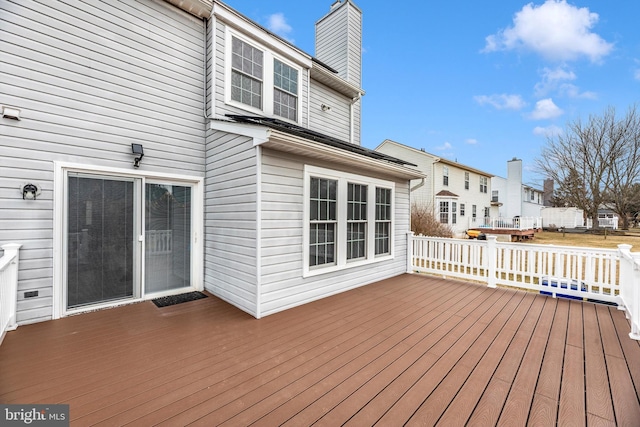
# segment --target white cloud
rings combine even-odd
[[[435,150],[438,151],[447,151],[452,149],[454,147],[448,142],[443,142],[445,143],[441,146],[435,147]]]
[[[490,96],[485,95],[475,96],[474,99],[478,104],[483,105],[490,105],[499,110],[505,109],[514,110],[519,110],[523,108],[526,104],[520,95],[508,94],[495,94]]]
[[[570,98],[591,99],[597,99],[597,93],[590,91],[586,91],[582,92],[578,87],[572,84],[563,84],[558,88],[558,92],[561,96],[565,96]]]
[[[288,38],[288,34],[292,32],[292,28],[286,21],[286,19],[283,13],[277,13],[270,15],[267,19],[267,29],[293,43],[293,40]]]
[[[551,126],[543,127],[538,126],[533,129],[533,134],[539,136],[550,137],[554,137],[562,134],[563,132],[562,128],[559,127],[554,125],[549,125]]]
[[[640,69],[636,69],[634,74],[634,78],[637,80],[640,80]]]
[[[547,96],[551,93],[556,93],[561,96],[572,98],[596,99],[597,95],[593,92],[587,91],[581,92],[578,86],[568,82],[578,79],[576,74],[563,65],[553,69],[544,67],[541,72],[542,80],[534,86],[534,92],[536,97],[543,97]]]
[[[547,59],[561,61],[575,60],[583,56],[589,58],[593,62],[598,62],[613,50],[613,44],[607,42],[597,34],[591,31],[599,19],[598,14],[590,12],[588,8],[579,8],[569,4],[564,0],[547,0],[544,4],[537,6],[532,3],[526,5],[513,17],[513,25],[487,37],[484,52],[490,52],[502,50],[525,50],[535,52]]]
[[[536,120],[551,119],[561,115],[565,112],[557,106],[555,104],[551,98],[547,98],[537,102],[535,107],[533,111],[529,114],[529,118]]]
[[[473,138],[468,138],[470,139],[466,139],[465,142],[470,145],[474,145],[478,143],[478,141],[477,140]]]

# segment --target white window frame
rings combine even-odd
[[[443,166],[443,186],[448,186],[449,184],[449,169],[447,166]]]
[[[227,27],[225,35],[225,103],[232,106],[261,116],[265,116],[279,119],[288,122],[297,124],[301,123],[302,110],[301,107],[301,98],[303,69],[298,65],[275,53],[264,45]],[[262,110],[232,99],[231,94],[232,58],[232,38],[234,37],[248,44],[257,49],[263,52],[262,105]],[[297,70],[298,74],[297,96],[297,114],[296,121],[291,120],[279,115],[275,115],[273,106],[274,102],[274,58],[285,64]]]
[[[487,194],[488,190],[488,178],[484,176],[480,176],[479,179],[479,187],[480,193]]]
[[[395,182],[309,165],[304,165],[304,174],[303,195],[304,199],[303,208],[303,277],[308,277],[393,259],[395,254],[394,245],[395,211]],[[337,191],[337,211],[336,252],[335,263],[310,267],[309,263],[310,225],[310,177],[335,180],[338,182]],[[347,260],[347,215],[348,183],[367,185],[367,219],[366,256],[362,258]],[[391,190],[392,207],[391,212],[390,241],[390,253],[375,255],[375,215],[376,201],[375,192],[376,188],[383,188]]]
[[[144,283],[139,284],[141,293],[135,298],[92,305],[75,309],[66,309],[66,274],[65,265],[67,248],[66,231],[68,192],[68,173],[77,173],[95,176],[103,175],[109,177],[139,179],[142,188],[148,183],[158,182],[189,186],[192,188],[192,218],[191,281],[193,290],[202,291],[204,287],[204,278],[203,274],[204,254],[203,236],[204,232],[204,178],[179,174],[136,170],[54,161],[54,201],[53,236],[54,252],[53,261],[54,265],[53,288],[53,319],[64,317],[77,313],[129,304],[166,295],[156,293],[152,294],[146,293]],[[141,246],[137,249],[140,256],[144,256],[145,246],[144,237],[141,233],[138,238]],[[137,272],[140,276],[138,280],[144,280],[144,262],[141,262],[142,268]],[[184,288],[167,292],[167,295],[184,292]],[[141,218],[141,224],[138,231],[145,230],[144,218]],[[144,200],[142,200],[142,210],[141,215],[144,211]]]

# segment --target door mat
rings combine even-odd
[[[182,294],[163,297],[152,300],[153,303],[158,307],[164,307],[182,303],[196,300],[207,297],[205,293],[194,291],[196,292],[191,292]]]

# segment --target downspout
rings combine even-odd
[[[307,122],[307,128],[311,128],[310,121],[310,114],[311,96],[310,92],[311,80],[310,73],[311,68],[307,68],[307,118],[306,116]]]
[[[416,190],[425,185],[426,179],[427,178],[422,178],[420,183],[416,184],[415,186],[410,188],[410,192],[414,192]]]

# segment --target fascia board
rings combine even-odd
[[[322,144],[292,135],[274,130],[272,130],[268,140],[260,143],[261,146],[291,153],[342,164],[346,166],[361,167],[405,179],[419,179],[426,178],[426,175],[417,170],[361,155]]]

